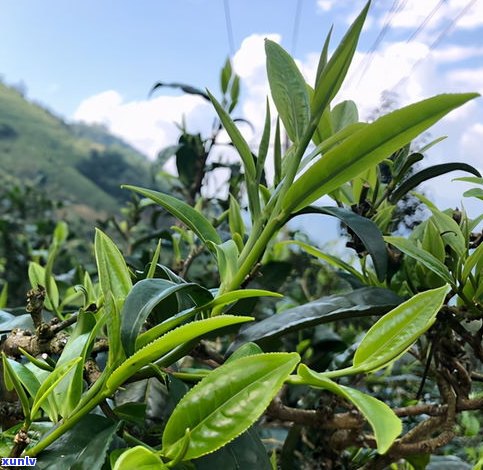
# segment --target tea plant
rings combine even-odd
[[[199,180],[184,172],[189,203],[168,194],[128,185],[124,187],[165,209],[183,224],[175,229],[190,250],[207,250],[216,264],[220,284],[214,289],[189,281],[159,262],[160,244],[145,272],[131,272],[120,250],[106,234],[97,229],[94,248],[97,267],[97,281],[85,274],[82,284],[61,295],[52,272],[56,255],[65,238],[65,227],[58,225],[45,267],[32,263],[27,310],[36,330],[33,335],[24,329],[12,330],[3,343],[3,369],[6,389],[16,392],[21,406],[22,422],[3,433],[1,454],[37,456],[39,468],[67,468],[76,465],[95,468],[213,468],[220,464],[230,468],[277,468],[275,453],[270,459],[253,426],[262,417],[293,424],[280,455],[281,468],[301,468],[315,459],[304,450],[308,462],[297,462],[296,443],[305,427],[313,427],[320,438],[318,464],[377,469],[404,458],[409,462],[421,461],[453,439],[458,412],[482,409],[482,396],[475,395],[473,363],[481,364],[482,248],[470,241],[478,223],[461,212],[459,220],[427,203],[433,215],[406,239],[390,235],[391,210],[399,195],[415,187],[427,174],[401,179],[415,157],[401,149],[449,112],[477,96],[473,93],[439,95],[397,110],[369,123],[359,122],[351,103],[331,105],[348,71],[369,6],[365,6],[329,59],[329,35],[323,47],[313,88],[307,84],[290,55],[279,44],[266,40],[267,74],[278,117],[274,133],[271,127],[271,110],[267,103],[265,126],[256,158],[231,117],[233,99],[220,101],[206,92],[241,159],[250,223],[248,227],[237,199],[231,196],[227,210],[229,237],[198,209]],[[290,219],[308,211],[334,216],[347,225],[362,260],[361,270],[300,241],[301,248],[347,272],[355,290],[318,299],[257,321],[250,315],[233,314],[238,302],[251,297],[283,297],[280,293],[250,287],[259,269],[277,250],[276,237]],[[315,348],[297,344],[297,351],[264,352],[262,348],[276,338],[328,322],[378,317],[340,359],[333,355],[322,368],[314,359]],[[439,391],[431,390],[429,403],[415,401],[393,408],[370,393],[369,380],[384,381],[403,361],[415,376],[423,377],[417,401],[429,380]],[[370,200],[370,211],[351,210],[347,207],[311,207],[323,195],[330,195],[342,206],[361,207]],[[274,178],[269,184],[263,176],[272,138]],[[310,402],[314,409],[305,409],[289,398],[292,393]],[[391,181],[382,182],[378,164],[390,166]],[[281,125],[291,141],[286,153],[282,151]],[[316,406],[328,393],[333,399],[331,407]],[[232,72],[226,67],[223,92],[227,92]],[[388,262],[386,245],[397,263]],[[191,142],[185,131],[180,146]],[[478,176],[474,167],[458,167]],[[431,176],[451,168],[431,169]],[[46,323],[45,309],[55,316]]]

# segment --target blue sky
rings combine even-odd
[[[334,24],[334,46],[365,2],[356,0],[227,0],[230,12],[234,51],[229,46],[223,0],[145,0],[141,1],[87,0],[76,2],[61,0],[0,0],[0,72],[7,83],[23,82],[27,88],[27,96],[42,103],[64,118],[103,123],[152,158],[159,149],[174,142],[178,133],[173,122],[179,122],[184,114],[189,129],[202,132],[209,127],[211,112],[208,105],[197,98],[166,91],[148,100],[148,90],[158,80],[184,82],[217,91],[219,71],[226,57],[234,52],[233,65],[241,76],[243,97],[237,113],[252,121],[258,130],[264,117],[262,108],[267,92],[263,52],[263,37],[271,37],[290,51],[294,46],[294,27],[298,25],[294,54],[305,76],[312,80],[315,71],[318,54],[330,25]],[[347,83],[338,100],[352,98],[359,104],[362,117],[367,117],[380,103],[381,92],[387,89],[396,91],[400,106],[442,92],[483,91],[483,0],[374,0]],[[447,133],[450,137],[431,152],[431,164],[447,161],[465,161],[482,169],[480,149],[483,138],[483,100],[479,99],[451,116],[431,131],[432,137]],[[449,184],[451,177],[441,177],[426,188],[444,207],[460,205],[461,195],[466,186],[460,183]],[[474,211],[481,212],[474,201],[467,204]],[[257,135],[247,135],[255,144]]]

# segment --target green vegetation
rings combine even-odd
[[[119,139],[109,135],[101,127],[92,127],[80,124],[69,125],[43,108],[24,99],[18,91],[0,83],[0,141],[1,167],[3,174],[26,182],[30,182],[49,194],[52,198],[71,203],[78,207],[74,207],[80,214],[94,220],[96,214],[99,215],[117,212],[120,200],[118,189],[120,183],[134,181],[143,185],[151,185],[149,169],[149,164],[144,157]],[[104,160],[118,160],[123,167],[123,173],[113,175],[105,174],[101,181],[92,180],[92,175],[105,168]],[[96,156],[100,156],[99,167],[96,167]],[[88,164],[91,171],[84,171]],[[119,176],[125,179],[119,181]]]
[[[475,93],[439,95],[396,110],[370,123],[360,122],[355,102],[332,105],[352,60],[369,6],[369,2],[329,59],[329,36],[322,51],[314,87],[307,85],[291,56],[279,44],[266,40],[267,74],[278,117],[273,130],[270,105],[258,151],[254,154],[231,117],[238,99],[238,80],[227,60],[221,75],[221,99],[207,93],[219,117],[208,140],[184,130],[177,144],[163,153],[176,156],[180,177],[174,187],[182,197],[134,185],[123,187],[138,195],[123,208],[123,219],[111,218],[105,227],[116,228],[118,243],[97,227],[94,239],[92,269],[80,266],[62,275],[62,255],[71,250],[68,224],[57,222],[47,250],[29,262],[26,312],[0,310],[0,329],[6,333],[2,346],[0,455],[36,457],[38,469],[88,468],[92,470],[171,469],[270,470],[332,468],[352,470],[418,470],[456,462],[462,470],[470,461],[476,470],[483,462],[481,440],[483,397],[481,382],[483,319],[483,247],[481,234],[476,233],[483,216],[472,221],[463,211],[440,210],[423,196],[413,193],[432,213],[405,238],[396,235],[398,202],[426,179],[458,169],[475,175],[464,179],[481,186],[483,180],[475,167],[447,163],[414,173],[412,167],[423,155],[411,147],[415,139],[451,111],[479,96]],[[309,213],[337,218],[347,229],[348,246],[356,255],[351,263],[312,245],[308,239],[286,229],[290,219]],[[240,157],[240,165],[231,167],[227,200],[199,197],[209,154],[224,127]],[[333,199],[333,206],[314,206],[324,194]],[[274,179],[265,178],[265,165],[272,158]],[[281,126],[288,134],[289,146],[282,149]],[[170,84],[191,93],[201,93],[189,85]],[[480,189],[467,191],[467,196],[482,198]],[[4,288],[0,297],[1,307],[8,305]],[[183,169],[183,159],[197,164]]]

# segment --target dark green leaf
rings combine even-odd
[[[221,243],[221,239],[212,224],[201,214],[196,210],[184,202],[172,196],[151,190],[128,185],[123,185],[122,187],[136,192],[160,205],[184,223],[205,243],[211,241],[216,244]]]
[[[412,240],[401,237],[385,236],[384,240],[394,246],[399,250],[418,261],[428,269],[436,274],[446,282],[452,284],[454,281],[448,268],[437,258],[427,251],[421,248]]]
[[[230,346],[229,351],[233,351],[243,344],[250,341],[258,341],[281,336],[298,330],[333,321],[366,316],[382,315],[401,302],[400,298],[390,290],[376,287],[366,287],[348,293],[344,295],[335,295],[324,297],[312,302],[289,309],[241,329],[234,343]]]
[[[163,87],[176,88],[181,90],[186,93],[200,96],[208,101],[210,100],[207,94],[201,90],[190,85],[185,84],[181,83],[174,83],[158,82],[151,88],[150,95],[155,91]]]
[[[185,295],[189,295],[196,290],[196,295],[204,297],[204,303],[208,302],[214,298],[209,291],[197,284],[191,283],[176,284],[174,282],[162,279],[144,279],[135,284],[125,301],[121,314],[121,339],[123,347],[127,356],[132,355],[135,351],[135,345],[136,339],[139,334],[144,323],[156,305],[175,293],[181,293]]]
[[[344,208],[334,207],[316,207],[310,206],[293,215],[295,216],[310,213],[330,215],[336,217],[349,227],[357,236],[363,244],[372,259],[377,276],[379,281],[383,281],[386,275],[387,263],[387,253],[385,243],[381,232],[375,223],[370,220]]]
[[[112,441],[119,426],[119,423],[114,423],[110,420],[98,415],[86,415],[75,426],[60,437],[40,454],[38,458],[36,468],[40,470],[80,470],[84,469],[95,470],[101,470],[106,457],[107,452]]]
[[[272,470],[267,453],[267,451],[255,429],[251,428],[240,436],[217,451],[194,461],[197,470],[213,470],[217,469],[230,470],[246,470],[250,469],[263,470]]]
[[[468,164],[459,162],[457,163],[449,163],[432,166],[412,175],[397,187],[390,195],[390,202],[395,203],[413,189],[423,182],[435,177],[457,170],[464,171],[471,173],[478,177],[481,176],[477,169]]]

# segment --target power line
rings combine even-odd
[[[403,10],[406,5],[408,0],[394,0],[389,11],[387,15],[383,26],[377,37],[369,50],[368,54],[363,60],[360,65],[358,70],[355,75],[357,75],[359,71],[360,73],[358,84],[362,79],[362,78],[366,72],[369,68],[374,58],[375,53],[385,36],[389,30],[392,22],[396,14],[402,10]]]
[[[224,0],[224,4],[225,22],[226,26],[229,49],[229,52],[232,57],[233,56],[235,52],[234,40],[233,35],[233,31],[231,17],[229,4],[229,0]]]
[[[433,17],[443,5],[448,0],[440,0],[439,2],[424,19],[423,21],[413,33],[407,40],[406,42],[408,43],[410,42],[420,34],[420,33],[426,26]]]
[[[293,56],[295,53],[296,47],[298,40],[299,32],[300,20],[302,8],[303,0],[297,0],[297,2],[294,20],[293,32],[292,36],[291,53]]]
[[[448,25],[436,38],[429,46],[428,52],[422,57],[415,62],[407,75],[397,82],[392,88],[392,91],[399,86],[407,80],[411,76],[413,71],[419,66],[421,62],[425,61],[428,57],[433,51],[445,38],[454,28],[462,17],[466,15],[469,11],[476,3],[479,0],[469,0],[462,10],[458,13]]]

